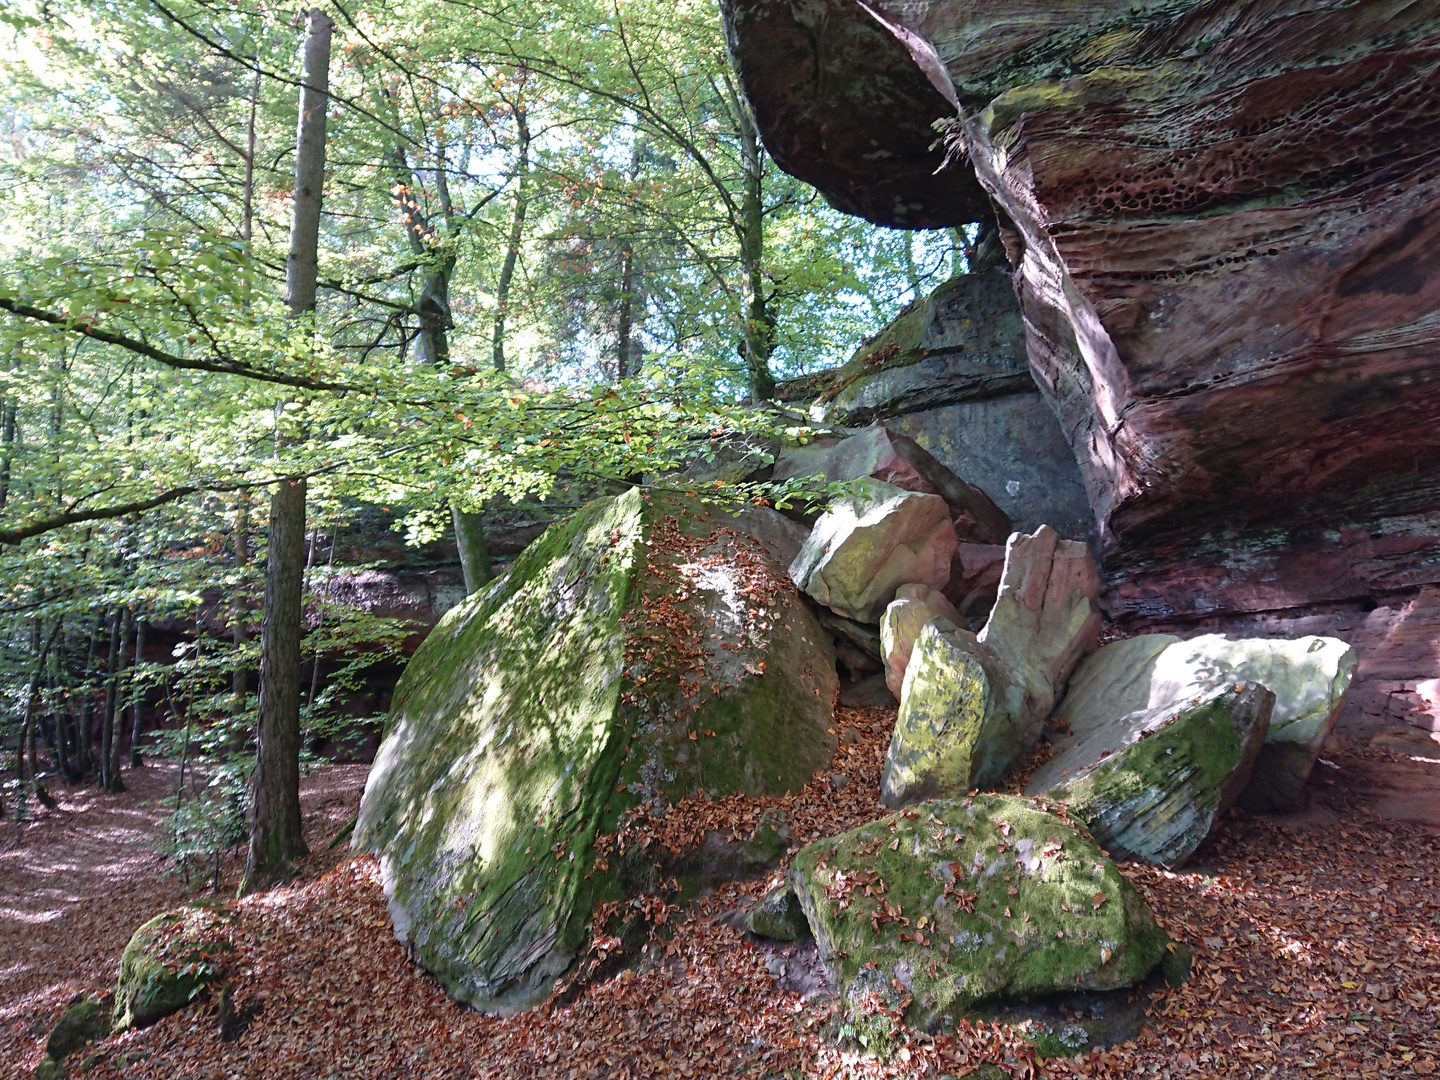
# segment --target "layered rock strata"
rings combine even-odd
[[[1440,575],[1440,263],[1432,258],[1440,233],[1440,11],[1430,2],[1107,0],[1085,5],[1017,4],[1002,0],[828,0],[800,6],[781,0],[725,0],[734,57],[764,134],[782,166],[828,190],[837,176],[851,192],[869,176],[881,198],[836,202],[886,225],[951,225],[978,220],[973,193],[977,178],[997,208],[1023,311],[1030,367],[1071,441],[1105,540],[1110,611],[1127,625],[1233,625],[1306,610],[1340,612],[1366,599],[1398,610]],[[949,167],[922,180],[898,167],[920,128],[948,123]],[[913,89],[873,114],[855,108],[896,85]],[[1387,681],[1413,684],[1436,675],[1429,661]],[[949,204],[935,181],[949,176]]]

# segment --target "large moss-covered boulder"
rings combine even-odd
[[[878,996],[886,1007],[903,1009],[908,1024],[929,1027],[945,1016],[958,1018],[982,1003],[1072,989],[1105,990],[1133,985],[1144,979],[1166,955],[1169,941],[1140,896],[1109,859],[1065,821],[1027,798],[980,795],[971,798],[926,802],[841,835],[814,843],[797,854],[788,877],[851,1012],[863,1009],[865,996]]]
[[[115,995],[113,1026],[115,1030],[146,1026],[188,1005],[209,985],[224,976],[231,948],[230,933],[232,919],[221,906],[213,904],[193,904],[158,915],[146,922],[135,932],[122,954]]]
[[[937,495],[908,491],[880,481],[859,480],[854,494],[836,500],[816,523],[808,540],[788,570],[793,581],[814,599],[842,616],[866,623],[877,623],[900,584],[917,583],[941,590],[948,583],[957,542],[947,503]]]
[[[1348,644],[1333,637],[1307,636],[1294,639],[1230,638],[1214,633],[1183,641],[1170,635],[1152,634],[1112,643],[1090,655],[1077,667],[1057,714],[1077,737],[1106,726],[1124,714],[1188,700],[1227,683],[1258,682],[1276,694],[1267,736],[1239,802],[1251,811],[1287,810],[1296,807],[1304,786],[1345,699],[1358,660]]]
[[[977,635],[932,621],[925,624],[912,650],[901,689],[899,712],[882,779],[882,801],[890,807],[928,798],[951,796],[998,783],[1015,763],[1037,744],[1044,722],[1078,660],[1093,647],[1099,624],[1097,608],[1098,576],[1087,546],[1062,539],[1046,526],[1033,535],[1015,534],[1010,538],[998,597],[983,630]]]
[[[596,844],[641,808],[651,817],[688,795],[780,795],[802,787],[835,750],[833,703],[838,687],[828,640],[769,548],[740,530],[736,520],[691,498],[635,491],[596,501],[537,540],[495,584],[449,613],[418,650],[397,688],[387,732],[366,786],[353,846],[377,854],[397,933],[455,996],[485,1010],[525,1008],[543,999],[586,940],[595,904],[649,889],[656,878],[647,853],[597,851]]]
[[[1128,713],[1062,741],[1063,751],[1045,763],[1034,775],[1026,792],[1059,801],[1115,854],[1173,868],[1182,865],[1207,836],[1217,816],[1233,803],[1250,779],[1251,770],[1268,730],[1275,695],[1260,683],[1225,685],[1167,706]]]

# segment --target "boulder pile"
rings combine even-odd
[[[397,933],[458,998],[485,1010],[508,1011],[538,1004],[607,926],[603,913],[642,903],[657,889],[759,874],[791,858],[787,878],[745,915],[748,931],[784,941],[814,938],[855,1025],[880,1016],[942,1027],[988,1003],[1080,988],[1099,992],[1143,983],[1176,951],[1110,856],[1181,866],[1230,805],[1281,806],[1294,802],[1345,693],[1355,656],[1333,638],[1274,641],[1152,635],[1098,647],[1100,579],[1089,544],[1044,525],[1016,532],[984,491],[939,464],[912,441],[879,424],[778,451],[773,474],[831,485],[832,501],[808,527],[761,506],[737,514],[688,494],[642,488],[594,502],[538,539],[494,585],[451,612],[419,650],[402,680],[356,826],[354,846],[378,856]],[[717,832],[649,847],[626,840],[688,799],[785,795],[820,775],[835,752],[840,669],[899,703],[876,801],[897,813],[797,850],[783,814],[746,842]],[[1025,797],[992,794],[1022,763],[1034,770]]]

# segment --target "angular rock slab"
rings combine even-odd
[[[773,476],[778,480],[822,475],[827,482],[871,479],[911,491],[940,495],[950,505],[957,538],[976,543],[1002,543],[1011,531],[1011,521],[982,490],[960,478],[908,436],[900,434],[877,422],[855,435],[841,438],[826,436],[802,446],[792,446],[781,450],[776,458]]]
[[[449,613],[418,650],[397,687],[387,731],[366,786],[352,846],[377,855],[396,933],[456,997],[484,1010],[513,1011],[542,1001],[588,937],[588,922],[597,902],[632,895],[644,885],[623,871],[629,860],[596,854],[596,838],[613,832],[637,805],[671,803],[693,793],[775,795],[798,789],[829,760],[835,747],[833,701],[838,688],[829,641],[765,544],[739,531],[723,511],[706,511],[695,499],[632,491],[595,501],[536,541],[495,584]]]
[[[1255,682],[1214,687],[1198,697],[1162,707],[1125,714],[1062,742],[1062,752],[1045,763],[1033,777],[1026,793],[1062,802],[1076,819],[1082,821],[1097,841],[1119,857],[1136,859],[1173,869],[1184,864],[1208,834],[1217,816],[1230,806],[1244,789],[1269,727],[1275,695],[1263,685]]]
[[[880,623],[881,648],[887,685],[896,698],[900,697],[907,665],[916,640],[922,628],[933,619],[941,618],[948,624],[940,629],[958,629],[962,623],[960,615],[942,593],[923,585],[907,584],[898,589],[894,600],[887,607]]]
[[[1340,639],[1312,635],[1295,639],[1231,639],[1217,633],[1184,640],[1158,633],[1111,643],[1085,659],[1074,672],[1067,695],[1055,712],[1078,737],[1130,711],[1158,708],[1196,696],[1224,683],[1259,682],[1272,690],[1276,697],[1266,739],[1239,803],[1254,812],[1293,809],[1341,709],[1358,662],[1354,651]]]
[[[917,583],[940,589],[947,583],[957,542],[947,503],[939,496],[909,491],[878,481],[858,480],[859,494],[838,499],[817,521],[807,542],[788,570],[794,583],[818,602],[845,617],[866,623],[877,623],[900,584]]]
[[[1054,531],[1044,526],[1033,535],[1015,534],[1009,541],[999,595],[987,623],[978,636],[963,630],[947,631],[931,622],[922,629],[911,655],[901,693],[901,705],[882,777],[882,803],[893,807],[924,798],[952,796],[998,783],[1012,766],[1037,743],[1044,722],[1081,655],[1093,647],[1100,623],[1095,603],[1099,580],[1089,550],[1083,543],[1061,540]]]
[[[841,835],[812,843],[796,856],[788,877],[850,1010],[858,1010],[865,995],[876,994],[887,1007],[904,1004],[894,986],[900,984],[910,999],[904,1017],[913,1026],[929,1027],[945,1016],[958,1019],[980,1003],[1074,989],[1109,990],[1141,982],[1166,955],[1170,942],[1135,889],[1097,847],[1059,817],[1020,797],[980,795],[971,798],[925,802]]]

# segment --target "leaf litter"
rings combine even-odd
[[[301,1077],[450,1078],[935,1077],[976,1073],[1022,1077],[1327,1077],[1353,1079],[1440,1075],[1440,943],[1439,836],[1419,826],[1381,820],[1361,797],[1333,784],[1313,789],[1322,806],[1319,821],[1228,817],[1182,873],[1132,863],[1122,865],[1170,933],[1194,950],[1193,978],[1181,988],[1154,992],[1145,1028],[1135,1039],[1076,1058],[1037,1060],[1021,1029],[999,1023],[966,1023],[950,1036],[900,1029],[887,1062],[823,1036],[835,1003],[782,988],[761,945],[725,917],[757,899],[779,876],[727,885],[681,910],[656,898],[641,898],[653,928],[636,964],[537,1010],[504,1018],[482,1016],[455,1005],[393,938],[375,861],[335,854],[313,858],[309,880],[238,902],[232,1003],[252,1020],[236,1042],[220,1040],[217,995],[156,1025],[100,1043],[87,1077]],[[883,816],[874,798],[894,710],[840,710],[841,739],[831,771],[783,799],[684,800],[660,820],[636,822],[657,843],[682,847],[716,829],[743,837],[774,809],[786,812],[797,844]],[[21,1077],[34,1069],[47,1028],[26,1019],[54,1020],[66,1002],[0,973],[7,1060]],[[101,989],[113,975],[120,937],[73,934],[46,939],[49,964],[74,967],[67,989]],[[161,899],[151,873],[117,877],[80,915],[119,911],[134,925]],[[59,861],[83,823],[47,832],[28,865]],[[1374,750],[1350,746],[1335,753],[1342,766],[1357,765],[1344,754],[1373,757]],[[22,935],[11,932],[8,956],[24,960]],[[347,794],[352,810],[360,785],[352,781]]]

